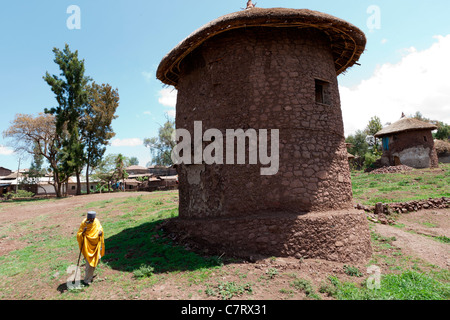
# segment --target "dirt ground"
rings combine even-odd
[[[234,261],[226,264],[221,268],[209,275],[209,282],[212,287],[221,282],[252,283],[252,295],[245,294],[238,299],[275,300],[306,299],[310,298],[303,292],[293,289],[290,285],[294,279],[308,279],[317,290],[329,275],[335,275],[344,280],[362,282],[363,278],[356,279],[344,273],[344,263],[339,263],[313,259],[279,258],[272,257],[251,262],[243,261]],[[379,224],[371,224],[373,230],[382,236],[396,239],[391,244],[406,254],[416,257],[445,269],[450,267],[449,244],[438,242],[430,237],[442,236],[450,237],[450,209],[440,209],[438,210],[425,210],[400,216],[396,223],[398,227]],[[36,228],[42,228],[48,219],[52,219],[52,225],[58,225],[60,233],[69,236],[73,235],[82,218],[79,208],[84,207],[89,203],[119,197],[135,197],[141,194],[147,195],[150,193],[115,193],[113,194],[98,194],[44,202],[16,204],[0,203],[0,224],[3,228],[12,222],[17,223],[32,218],[45,217],[41,219],[36,219]],[[154,284],[146,286],[137,282],[133,289],[120,290],[109,280],[121,271],[107,268],[96,280],[95,284],[89,288],[89,299],[143,299],[158,300],[187,299],[201,300],[210,299],[220,299],[220,297],[205,294],[205,282],[193,280],[184,273],[167,274]],[[51,283],[36,287],[30,297],[29,282],[15,283],[15,296],[30,299],[56,299],[66,290],[59,276]],[[28,246],[19,240],[23,236],[10,231],[7,237],[0,238],[0,256],[6,255],[10,252]],[[365,273],[368,261],[360,264],[352,264]],[[123,277],[133,283],[132,273],[124,273]],[[322,295],[321,299],[332,299]]]
[[[385,237],[395,237],[394,245],[402,249],[405,254],[418,257],[442,268],[450,268],[450,245],[445,243],[440,243],[430,237],[436,237],[443,236],[450,238],[450,209],[434,209],[432,210],[423,210],[407,214],[403,214],[396,222],[397,227],[380,224],[376,224],[376,232]]]

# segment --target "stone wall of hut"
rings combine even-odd
[[[431,131],[429,130],[417,130],[413,131],[409,131],[393,134],[389,136],[389,150],[384,150],[381,163],[388,166],[403,165],[419,169],[424,168],[433,168],[438,167],[438,159]]]
[[[202,164],[182,165],[178,167],[180,186],[180,218],[233,217],[259,215],[263,213],[297,213],[352,208],[352,192],[335,66],[328,39],[325,34],[315,29],[277,28],[264,28],[254,27],[226,32],[208,40],[181,62],[177,104],[176,127],[189,130],[194,138],[194,121],[202,121],[203,131],[211,128],[220,129],[225,137],[225,129],[280,129],[279,172],[274,176],[261,176],[261,165],[248,164],[248,157],[245,165],[210,165]],[[317,100],[317,83],[323,86],[323,95]]]

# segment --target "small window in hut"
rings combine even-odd
[[[424,142],[427,142],[427,137],[425,136],[423,136]]]
[[[315,79],[315,99],[316,103],[320,103],[329,105],[331,104],[329,96],[329,86],[330,86],[329,82],[323,81],[324,80]]]

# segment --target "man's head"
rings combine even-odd
[[[87,213],[87,221],[85,222],[90,223],[91,223],[95,220],[96,216],[96,212],[92,211],[91,211]]]

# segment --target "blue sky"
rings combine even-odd
[[[239,10],[247,4],[245,0],[210,1],[202,0],[174,0],[170,1],[140,0],[117,1],[93,0],[47,0],[29,1],[2,1],[0,15],[0,37],[1,41],[0,60],[0,131],[4,132],[17,113],[36,114],[56,104],[53,93],[42,78],[47,70],[52,74],[59,74],[52,51],[53,47],[62,48],[67,42],[73,50],[78,50],[81,58],[85,59],[86,73],[98,83],[108,83],[120,91],[119,118],[112,123],[116,136],[107,153],[122,153],[128,157],[136,156],[144,167],[151,158],[149,150],[142,145],[143,138],[156,136],[159,125],[165,121],[165,114],[174,112],[173,104],[175,91],[161,91],[164,85],[156,79],[155,73],[161,59],[178,43],[196,29],[222,15]],[[345,0],[299,1],[285,0],[256,0],[258,7],[306,8],[321,11],[349,21],[364,31],[368,40],[366,51],[360,60],[361,66],[355,66],[339,78],[346,134],[364,128],[370,116],[379,115],[383,122],[394,121],[401,113],[420,111],[425,115],[450,123],[449,85],[445,78],[450,62],[439,54],[450,48],[450,23],[448,17],[450,6],[449,0],[413,1],[397,0],[393,1],[375,0],[367,1]],[[18,159],[0,134],[0,166],[16,170]],[[81,13],[81,29],[70,30],[65,22],[71,15],[66,12],[69,5],[78,5]],[[374,11],[368,12],[369,6],[376,6],[380,14],[378,29],[369,28],[368,22]],[[418,72],[429,74],[429,78],[414,74],[409,63],[421,68]],[[392,98],[388,88],[397,87],[402,93]],[[389,78],[396,82],[384,88],[380,83],[389,83]],[[28,167],[31,159],[24,159],[22,167]],[[385,93],[386,99],[376,100]],[[426,86],[434,81],[436,85]]]

